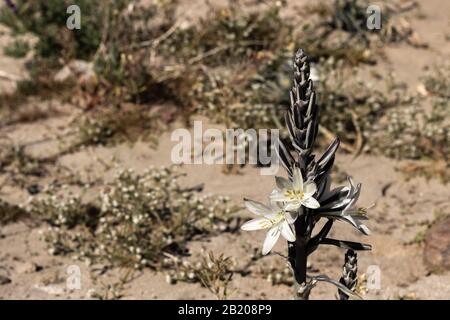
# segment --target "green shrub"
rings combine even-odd
[[[28,42],[21,40],[18,39],[12,42],[4,48],[4,54],[11,57],[17,58],[21,58],[25,57],[27,53],[28,53],[30,48]]]
[[[37,36],[38,40],[35,47],[38,56],[46,58],[54,58],[58,59],[61,57],[68,59],[72,58],[89,59],[96,51],[100,43],[103,22],[106,17],[105,9],[105,5],[112,4],[119,9],[126,1],[116,1],[112,2],[100,0],[77,0],[76,2],[67,0],[38,0],[34,1],[22,0],[16,1],[17,11],[13,12],[9,7],[3,7],[0,12],[0,21],[10,27],[17,33],[29,32]],[[81,29],[69,30],[66,25],[67,19],[69,16],[66,11],[68,7],[73,4],[79,5],[81,12]]]

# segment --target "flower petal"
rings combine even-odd
[[[283,177],[276,176],[275,178],[277,187],[282,190],[288,190],[293,188],[293,186],[291,182],[287,179]]]
[[[293,224],[296,220],[298,216],[298,212],[296,211],[294,212],[287,212],[285,213],[285,217],[286,221],[290,224]]]
[[[354,226],[362,233],[366,235],[370,235],[371,233],[370,229],[360,221],[361,220],[356,217],[352,216],[345,216],[344,218]]]
[[[270,229],[269,230],[264,241],[263,246],[262,253],[263,255],[267,255],[272,249],[276,243],[281,233],[280,229],[280,225],[277,224]]]
[[[317,188],[316,184],[312,181],[308,181],[304,186],[304,193],[306,198],[310,197],[316,193],[317,189]]]
[[[299,168],[295,167],[293,171],[293,184],[294,190],[295,190],[303,192],[303,179],[301,171]]]
[[[298,201],[292,201],[288,203],[287,203],[284,208],[284,210],[289,211],[293,211],[297,210],[301,207],[302,203]]]
[[[251,231],[265,229],[269,228],[272,224],[271,223],[268,219],[264,218],[256,218],[244,223],[241,227],[241,229],[247,231]]]
[[[271,206],[273,212],[279,212],[284,210],[284,206],[282,202],[280,201],[271,200],[269,196],[270,207]]]
[[[279,213],[277,212],[272,212],[274,213],[269,213],[265,215],[264,214],[264,218],[265,218],[270,221],[277,220],[275,219],[279,218]]]
[[[366,235],[370,235],[371,233],[370,229],[365,225],[364,224],[360,224],[359,226],[359,230],[364,234]]]
[[[290,242],[294,242],[296,238],[294,232],[291,227],[286,220],[282,222],[280,228],[281,234],[286,240]]]
[[[317,200],[312,197],[306,198],[306,197],[302,200],[302,204],[306,207],[312,209],[316,209],[320,207],[320,204]]]
[[[289,199],[290,198],[286,197],[284,193],[278,190],[273,190],[271,194],[269,195],[269,199],[272,201],[278,202],[283,201],[288,201]]]
[[[339,187],[332,190],[327,190],[321,195],[319,199],[321,204],[321,208],[331,208],[343,206],[348,202],[347,197],[349,193],[350,189],[349,187]]]
[[[272,209],[262,203],[247,199],[244,199],[244,202],[247,209],[256,215],[264,215],[272,212]]]

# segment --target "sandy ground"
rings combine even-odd
[[[338,224],[331,235],[371,243],[374,251],[359,254],[359,274],[365,274],[370,266],[377,266],[381,271],[381,290],[370,290],[364,294],[366,299],[391,299],[406,298],[429,299],[450,299],[450,272],[433,273],[425,267],[423,259],[423,244],[414,243],[415,237],[426,228],[423,224],[433,220],[436,212],[450,213],[449,189],[437,179],[426,180],[417,176],[409,180],[396,170],[402,163],[384,157],[363,155],[356,158],[342,153],[337,156],[337,164],[341,171],[351,173],[354,180],[364,185],[359,204],[366,206],[376,204],[369,212],[371,220],[367,223],[372,231],[372,236],[363,238],[348,225]],[[46,226],[34,226],[25,220],[0,227],[0,274],[8,277],[12,282],[0,286],[0,299],[42,299],[89,298],[92,290],[101,288],[103,284],[113,283],[121,275],[122,270],[114,270],[101,277],[101,282],[94,281],[89,267],[69,258],[49,255],[45,242],[40,240],[39,233]],[[425,19],[414,18],[411,23],[429,44],[430,49],[415,49],[405,45],[399,45],[386,49],[386,57],[378,66],[365,68],[382,68],[395,71],[400,80],[406,81],[412,91],[417,85],[424,66],[439,62],[441,58],[450,55],[450,43],[445,37],[450,34],[450,2],[433,0],[423,4],[422,9],[426,15]],[[113,155],[122,166],[140,171],[151,165],[169,165],[172,143],[169,132],[163,135],[156,151],[143,142],[132,145],[126,144],[110,147],[92,147],[60,158],[57,163],[77,172],[105,177],[111,175],[95,158],[110,159]],[[188,185],[206,183],[204,192],[230,196],[235,203],[241,204],[243,196],[262,201],[275,185],[272,176],[262,176],[258,168],[246,166],[239,175],[224,175],[221,165],[187,165],[183,167],[188,176],[182,181]],[[164,274],[145,270],[136,273],[121,291],[124,299],[205,299],[214,297],[209,291],[198,284],[178,283],[172,286],[166,282]],[[206,241],[190,243],[190,250],[194,255],[209,250],[230,256],[241,266],[249,259],[249,249],[260,248],[264,235],[260,233],[223,234]],[[75,112],[71,106],[60,106],[63,113],[50,119],[0,128],[0,135],[7,136],[17,144],[33,141],[63,133]],[[255,273],[245,277],[236,275],[230,286],[232,299],[290,299],[293,289],[284,285],[273,286]],[[335,279],[340,276],[344,251],[333,247],[321,247],[311,258],[311,268],[317,273],[326,274]],[[3,174],[0,180],[6,182],[1,190],[0,197],[15,203],[25,202],[28,197],[27,191],[7,182]],[[68,290],[65,285],[67,267],[74,264],[81,266],[81,290]],[[22,62],[4,56],[0,51],[0,70],[19,75],[23,73]],[[53,140],[27,148],[31,155],[41,156],[57,151],[58,143]],[[320,284],[312,293],[312,299],[333,299],[336,290],[327,284]],[[0,79],[0,90],[11,90],[13,86],[10,80]],[[0,33],[0,50],[9,41],[8,34]],[[281,257],[271,256],[260,262],[270,264]],[[280,241],[275,249],[285,253],[285,244]],[[242,212],[242,217],[250,217],[250,213]]]

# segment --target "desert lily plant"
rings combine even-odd
[[[295,279],[295,299],[308,299],[311,291],[319,280],[335,284],[339,289],[339,296],[343,299],[359,297],[354,291],[357,277],[356,257],[353,250],[371,250],[371,245],[329,238],[328,235],[335,221],[343,221],[350,224],[364,235],[369,235],[370,230],[361,222],[367,219],[366,208],[357,208],[355,205],[360,194],[361,184],[356,184],[348,177],[349,185],[331,189],[331,173],[340,139],[335,139],[320,157],[316,159],[313,150],[319,127],[318,118],[318,108],[316,104],[316,95],[310,75],[310,65],[304,51],[300,49],[295,55],[293,62],[294,71],[292,88],[290,92],[291,105],[286,115],[286,123],[290,137],[290,144],[280,141],[278,153],[280,161],[287,172],[289,179],[276,176],[276,188],[269,196],[270,207],[245,198],[245,206],[258,217],[245,223],[241,228],[245,230],[267,229],[267,234],[263,246],[264,256],[270,252],[281,235],[288,242],[288,254],[287,258]],[[312,276],[307,275],[307,258],[322,245],[331,245],[350,250],[346,257],[347,268],[341,281],[334,280],[324,275]],[[322,219],[327,220],[318,232],[312,233]]]

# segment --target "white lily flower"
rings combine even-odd
[[[297,213],[285,212],[277,203],[272,202],[270,207],[267,206],[261,203],[246,199],[245,200],[245,205],[251,212],[260,217],[251,220],[242,225],[240,229],[247,231],[269,229],[263,245],[262,254],[265,255],[269,253],[272,249],[281,235],[288,241],[294,242],[296,238],[293,230],[290,224],[296,221]]]
[[[285,206],[284,209],[289,211],[298,209],[302,206],[313,209],[318,209],[320,206],[319,202],[313,197],[317,190],[316,184],[312,181],[304,183],[301,171],[299,168],[293,168],[293,182],[281,177],[276,177],[276,182],[278,190],[274,190],[270,196],[270,200],[277,202],[284,202]]]

